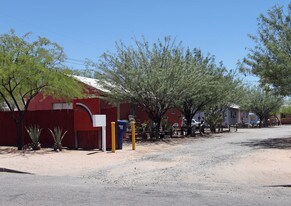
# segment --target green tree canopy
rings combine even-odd
[[[283,7],[276,6],[268,11],[267,15],[260,15],[258,19],[258,34],[250,36],[256,44],[254,48],[250,49],[248,56],[244,59],[244,63],[242,70],[251,72],[260,77],[261,84],[264,85],[268,84],[277,92],[283,95],[290,95],[291,93],[291,20],[291,2],[285,12]]]
[[[212,92],[211,98],[211,102],[206,106],[205,111],[205,116],[206,120],[209,125],[212,132],[215,132],[217,126],[221,126],[224,120],[225,111],[229,107],[234,104],[240,104],[241,100],[244,95],[245,91],[244,90],[244,86],[241,82],[241,80],[236,78],[237,74],[235,71],[227,71],[221,64],[220,68],[215,73],[213,82],[214,86],[212,87],[211,94]]]
[[[203,109],[211,107],[224,107],[231,103],[234,103],[235,97],[240,95],[236,91],[238,83],[235,79],[233,72],[228,72],[226,68],[222,64],[216,65],[214,56],[203,56],[201,51],[198,49],[184,51],[180,44],[176,44],[170,37],[166,37],[163,41],[159,40],[151,45],[146,41],[135,41],[134,47],[126,46],[122,43],[116,44],[116,54],[105,53],[102,57],[101,63],[97,65],[98,69],[97,78],[99,82],[107,92],[106,95],[108,100],[114,103],[119,102],[131,102],[141,106],[155,124],[156,137],[157,137],[163,115],[172,107],[178,107],[187,120],[188,128],[188,134],[191,134],[191,121],[196,112]]]
[[[0,96],[13,114],[13,117],[17,127],[18,145],[18,149],[21,149],[23,145],[23,139],[22,126],[24,117],[31,100],[38,94],[41,92],[45,95],[51,95],[58,98],[63,98],[63,99],[82,96],[82,86],[72,78],[64,74],[61,69],[65,56],[62,48],[58,45],[45,38],[38,37],[34,42],[29,39],[30,35],[29,33],[21,37],[16,35],[14,31],[0,36]]]
[[[122,43],[116,44],[116,55],[104,53],[101,62],[98,66],[99,71],[97,77],[100,83],[106,90],[110,91],[106,95],[109,100],[113,102],[131,102],[140,105],[148,115],[151,120],[155,123],[155,136],[158,137],[158,134],[162,117],[166,113],[168,109],[173,107],[176,100],[183,92],[185,87],[181,86],[181,84],[186,84],[186,82],[181,81],[183,61],[182,54],[182,49],[179,44],[167,37],[163,40],[159,40],[151,45],[146,41],[135,41],[134,47],[126,46]]]
[[[176,105],[184,116],[186,120],[187,124],[187,134],[191,135],[192,130],[191,127],[191,123],[194,116],[198,111],[204,111],[211,108],[225,108],[229,103],[234,103],[234,99],[235,95],[239,96],[235,91],[237,86],[234,80],[234,76],[232,72],[228,72],[222,63],[216,64],[214,56],[208,55],[203,57],[201,50],[197,49],[190,51],[189,48],[186,52],[184,59],[183,70],[181,81],[188,82],[190,83],[183,89],[185,89],[184,93],[176,101]],[[211,112],[211,117],[215,116]],[[223,115],[219,112],[221,117]],[[207,119],[210,121],[210,118]]]
[[[280,96],[274,94],[274,93],[266,91],[260,88],[249,88],[244,99],[244,100],[241,105],[244,110],[250,111],[254,113],[259,117],[260,121],[260,125],[261,127],[261,123],[264,119],[265,126],[271,113],[275,113],[274,112],[279,110],[283,103],[283,98]]]

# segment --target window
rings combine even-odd
[[[73,109],[73,107],[72,103],[53,103],[53,110],[57,110],[68,109]]]
[[[236,111],[232,111],[231,109],[230,113],[230,117],[234,119],[235,117],[236,119]]]

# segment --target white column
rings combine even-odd
[[[106,152],[106,126],[103,126],[102,129],[102,148],[103,152]]]

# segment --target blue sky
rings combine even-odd
[[[193,48],[200,48],[203,52],[215,55],[218,61],[222,61],[230,69],[235,69],[237,61],[243,58],[247,53],[246,47],[251,47],[254,43],[248,38],[248,34],[256,34],[257,24],[256,18],[262,13],[266,13],[268,9],[275,5],[286,5],[291,1],[285,0],[102,0],[74,0],[68,1],[52,0],[48,1],[32,0],[17,0],[13,1],[1,0],[0,25],[0,34],[6,33],[11,29],[15,29],[17,34],[21,35],[27,32],[31,32],[36,36],[46,37],[62,46],[69,59],[67,65],[80,69],[84,68],[82,61],[87,58],[97,61],[99,56],[106,51],[114,51],[114,45],[116,41],[121,40],[127,44],[132,44],[132,37],[140,38],[142,35],[151,42],[169,35],[183,42],[183,46]]]

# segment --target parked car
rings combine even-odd
[[[194,119],[192,119],[191,127],[192,125],[192,127],[195,126],[196,128],[200,128],[199,127],[201,123],[202,122],[197,121]]]
[[[193,118],[191,124],[191,126],[196,128],[197,129],[198,129],[201,123],[202,122],[200,122]],[[186,120],[187,119],[183,119],[183,126],[186,126],[187,125]]]

